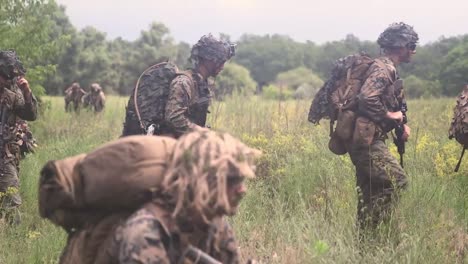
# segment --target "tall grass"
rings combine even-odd
[[[212,128],[230,132],[249,144],[262,150],[264,154],[258,167],[259,177],[249,183],[249,191],[242,204],[238,215],[231,219],[238,238],[244,259],[254,258],[266,263],[468,263],[468,157],[464,161],[459,173],[452,172],[462,148],[454,142],[447,139],[447,132],[455,100],[445,99],[418,100],[409,102],[409,117],[412,133],[405,157],[405,167],[410,183],[409,188],[405,191],[389,225],[380,227],[378,236],[358,244],[355,226],[356,198],[354,169],[348,156],[334,156],[328,149],[328,128],[327,121],[316,127],[307,122],[308,101],[264,101],[255,97],[249,99],[238,97],[221,102],[215,102],[212,107],[209,122]],[[56,263],[61,250],[65,244],[66,234],[59,228],[40,218],[37,211],[37,185],[40,169],[46,161],[89,151],[103,143],[119,137],[121,131],[126,98],[110,97],[105,112],[97,115],[86,111],[76,114],[64,113],[62,98],[49,97],[45,99],[51,103],[37,122],[32,123],[33,132],[41,144],[36,154],[28,156],[21,164],[21,184],[23,223],[15,227],[0,225],[0,263]],[[392,152],[396,154],[396,149],[391,145]]]

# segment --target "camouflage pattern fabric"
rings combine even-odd
[[[357,187],[359,187],[361,197],[358,204],[358,220],[362,227],[366,226],[375,227],[381,221],[387,219],[390,213],[390,209],[395,200],[399,190],[405,187],[407,183],[405,173],[401,166],[391,154],[385,144],[386,133],[394,128],[395,124],[385,121],[384,118],[386,111],[394,112],[399,110],[399,103],[403,98],[403,92],[396,90],[393,84],[397,77],[396,69],[391,61],[387,57],[378,58],[383,64],[376,63],[371,66],[369,70],[369,75],[358,96],[358,104],[359,106],[358,115],[366,117],[370,119],[370,123],[375,125],[375,134],[371,136],[369,145],[363,144],[351,143],[348,148],[350,156],[356,168]],[[381,67],[384,64],[385,68]]]
[[[177,137],[197,126],[204,127],[206,124],[206,120],[208,112],[208,108],[211,102],[212,93],[209,88],[208,83],[201,75],[192,70],[187,72],[190,74],[191,78],[185,75],[178,75],[172,82],[170,88],[169,100],[168,100],[165,111],[165,118],[168,124],[169,128],[168,132],[176,136]]]
[[[391,209],[398,197],[399,192],[406,187],[407,181],[405,173],[396,159],[389,151],[383,139],[376,139],[370,146],[352,145],[349,152],[352,161],[356,168],[356,184],[358,188],[358,222],[361,228],[369,227],[374,228],[382,221],[388,220],[391,213]]]
[[[358,98],[358,115],[368,117],[386,132],[391,130],[396,127],[396,123],[386,120],[385,117],[387,111],[394,112],[400,111],[400,103],[404,100],[404,96],[402,87],[397,88],[393,85],[398,78],[396,69],[392,61],[386,57],[381,57],[377,59],[382,63],[375,63],[368,69],[368,76],[361,88]]]
[[[105,97],[104,93],[99,85],[95,83],[91,85],[91,87],[90,92],[83,96],[82,100],[83,102],[83,106],[92,108],[92,110],[96,112],[100,112],[104,109],[105,105]]]
[[[26,74],[26,69],[24,68],[22,63],[17,56],[16,52],[13,50],[8,50],[6,51],[0,51],[0,75],[1,75],[5,78],[10,80],[16,77],[21,76]]]
[[[413,27],[401,22],[397,23],[393,23],[382,32],[379,37],[377,41],[380,47],[384,48],[388,48],[405,47],[407,44],[412,43],[416,44],[419,39],[418,34],[414,31]]]
[[[449,138],[451,139],[455,138],[460,144],[468,148],[468,83],[464,88],[464,89],[457,98],[457,103],[454,109],[454,115],[450,126],[449,133]]]
[[[210,34],[202,36],[198,42],[192,47],[191,52],[190,60],[196,68],[200,62],[200,58],[211,61],[219,63],[223,63],[230,59],[231,57],[235,55],[235,44],[225,41],[219,40]]]
[[[18,207],[22,204],[22,200],[19,191],[20,183],[18,175],[19,171],[17,165],[12,162],[6,162],[1,165],[0,170],[0,218],[5,217],[8,223],[12,223],[20,221]]]
[[[2,194],[0,201],[1,206],[0,210],[5,209],[17,208],[21,203],[21,199],[18,192],[19,182],[18,174],[19,170],[20,148],[17,142],[17,129],[16,121],[18,117],[25,120],[35,120],[37,116],[37,102],[33,95],[31,102],[26,102],[21,92],[14,92],[11,90],[17,90],[20,88],[12,89],[8,89],[2,88],[0,92],[0,120],[1,124],[0,133],[0,191]],[[10,192],[11,188],[16,189],[16,192]]]
[[[113,263],[137,263],[141,264],[146,263],[185,263],[183,254],[185,243],[190,243],[223,263],[239,263],[237,245],[234,238],[233,232],[227,222],[223,219],[207,228],[208,231],[198,230],[192,227],[190,223],[186,223],[180,227],[175,224],[175,220],[172,220],[169,213],[160,207],[154,205],[149,207],[147,206],[141,209],[128,218],[126,222],[117,228],[112,245],[111,255],[114,256]],[[218,236],[211,233],[218,232]],[[218,237],[218,240],[214,240],[214,237]]]
[[[367,54],[362,53],[360,54],[354,54],[339,59],[334,62],[330,78],[328,79],[317,93],[313,100],[309,111],[308,120],[314,124],[318,124],[322,118],[331,119],[329,118],[334,118],[335,103],[331,97],[335,93],[337,89],[342,88],[346,89],[346,81],[348,69],[354,68],[351,78],[353,79],[362,81],[362,76],[359,76],[362,71],[361,69],[364,65],[364,74],[368,67],[373,61]]]
[[[137,99],[139,113],[145,130],[142,129],[139,123],[134,102],[134,93],[130,97],[126,111],[126,117],[122,135],[125,136],[139,134],[145,134],[148,127],[152,124],[156,125],[155,134],[160,135],[162,134],[170,136],[177,137],[196,126],[205,126],[208,109],[211,99],[211,92],[208,86],[208,82],[199,74],[191,70],[184,72],[179,72],[176,66],[171,63],[164,63],[159,66],[152,68],[143,74],[138,88]]]
[[[73,111],[78,112],[81,105],[83,96],[87,94],[86,93],[79,85],[77,85],[74,83],[71,87],[67,88],[65,92],[65,99],[64,97],[65,103],[65,110],[66,112],[71,111],[69,107],[70,103],[73,103]]]
[[[19,119],[17,122],[17,126],[16,143],[19,145],[20,149],[20,154],[21,158],[25,158],[25,156],[29,153],[34,153],[37,146],[37,142],[32,133],[26,121]]]
[[[125,136],[142,134],[146,134],[146,130],[152,124],[157,125],[156,132],[158,135],[165,126],[165,119],[164,117],[166,105],[169,95],[170,84],[179,71],[176,65],[170,62],[163,62],[152,66],[150,68],[146,69],[140,77],[136,87],[133,89],[127,105],[125,121],[122,135]],[[134,102],[136,101],[138,108],[138,112]],[[141,120],[141,125],[138,115],[139,113]]]

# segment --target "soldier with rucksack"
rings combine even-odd
[[[468,83],[466,83],[464,89],[457,98],[457,103],[454,109],[454,114],[449,131],[449,139],[455,138],[462,146],[462,153],[456,166],[454,171],[458,172],[466,149],[468,148]]]
[[[375,60],[365,55],[352,55],[338,60],[332,74],[332,78],[326,82],[314,99],[309,114],[309,122],[318,123],[322,117],[330,118],[330,136],[329,149],[339,156],[348,152],[356,168],[357,186],[359,190],[358,209],[358,223],[361,228],[369,227],[373,228],[383,221],[388,219],[391,213],[391,208],[397,197],[399,191],[407,185],[406,176],[401,164],[392,156],[385,142],[388,133],[394,130],[396,135],[394,139],[399,147],[400,154],[404,154],[404,142],[409,138],[410,130],[406,123],[406,104],[403,91],[402,82],[398,75],[396,68],[400,63],[409,63],[415,52],[418,36],[412,27],[404,23],[393,23],[381,33],[377,41],[384,54]]]
[[[17,134],[18,130],[17,123],[17,118],[30,121],[36,120],[37,114],[37,101],[33,95],[28,82],[24,77],[26,71],[14,50],[7,51],[0,51],[0,218],[6,218],[7,222],[12,223],[19,223],[21,219],[18,208],[22,203],[19,191],[20,181],[19,179],[20,147],[17,141]]]
[[[167,135],[177,137],[195,127],[204,127],[205,125],[212,94],[209,88],[208,78],[217,76],[223,68],[225,62],[235,55],[235,45],[215,38],[210,34],[202,37],[192,48],[190,59],[194,68],[186,71],[179,71],[176,65],[169,62],[162,62],[152,66],[144,71],[138,80],[129,100],[126,111],[126,116],[122,136],[141,134]]]
[[[85,95],[84,95],[82,99],[83,105],[86,109],[86,107],[90,107],[94,112],[102,112],[105,106],[105,95],[103,91],[101,86],[97,83],[92,83],[90,87],[89,92]]]
[[[86,92],[83,90],[78,82],[74,82],[72,85],[65,90],[64,98],[65,104],[65,111],[67,112],[71,111],[70,106],[71,102],[73,105],[73,111],[78,112],[80,108],[82,102],[82,98],[86,95]]]
[[[39,209],[41,216],[64,228],[68,234],[67,245],[62,254],[60,263],[100,264],[113,263],[239,263],[238,247],[232,230],[224,217],[236,214],[240,202],[246,191],[244,179],[256,177],[254,163],[260,152],[247,146],[227,133],[222,133],[196,127],[194,131],[185,134],[177,140],[168,137],[150,136],[128,136],[106,144],[93,152],[47,163],[42,170],[39,186]],[[211,259],[211,262],[197,262],[202,259]]]

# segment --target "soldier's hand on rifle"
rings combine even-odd
[[[410,135],[411,130],[409,126],[405,124],[403,126],[403,131],[402,138],[405,142],[409,140],[408,139]]]
[[[404,119],[403,113],[400,111],[396,112],[387,112],[386,117],[387,118],[391,120],[393,120],[397,122],[399,124],[403,122],[403,117]]]

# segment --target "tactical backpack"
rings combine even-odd
[[[68,231],[80,228],[113,212],[117,212],[137,209],[151,198],[159,189],[166,171],[167,164],[173,151],[176,140],[169,137],[128,136],[106,144],[88,154],[83,154],[60,160],[49,161],[42,169],[39,184],[39,211],[41,216],[48,219]]]
[[[455,138],[457,142],[459,142],[463,147],[462,153],[458,162],[456,166],[455,171],[456,172],[458,171],[465,151],[468,146],[468,85],[466,85],[464,89],[461,93],[457,98],[457,104],[454,109],[454,114],[449,131],[449,139]]]
[[[356,119],[357,101],[357,96],[361,88],[367,77],[367,72],[370,66],[374,63],[382,63],[381,61],[372,59],[371,57],[365,54],[354,54],[338,59],[334,64],[330,77],[317,93],[312,102],[307,120],[317,125],[322,118],[330,119],[330,136],[329,149],[334,153],[338,155],[342,155],[347,153],[345,143],[352,139]],[[335,122],[337,123],[335,128]]]
[[[165,120],[165,109],[168,99],[170,91],[170,85],[173,79],[179,75],[185,75],[193,82],[191,75],[186,72],[180,72],[177,66],[170,62],[161,62],[150,67],[141,74],[131,95],[127,104],[125,121],[122,136],[149,134],[160,134],[168,125]]]

